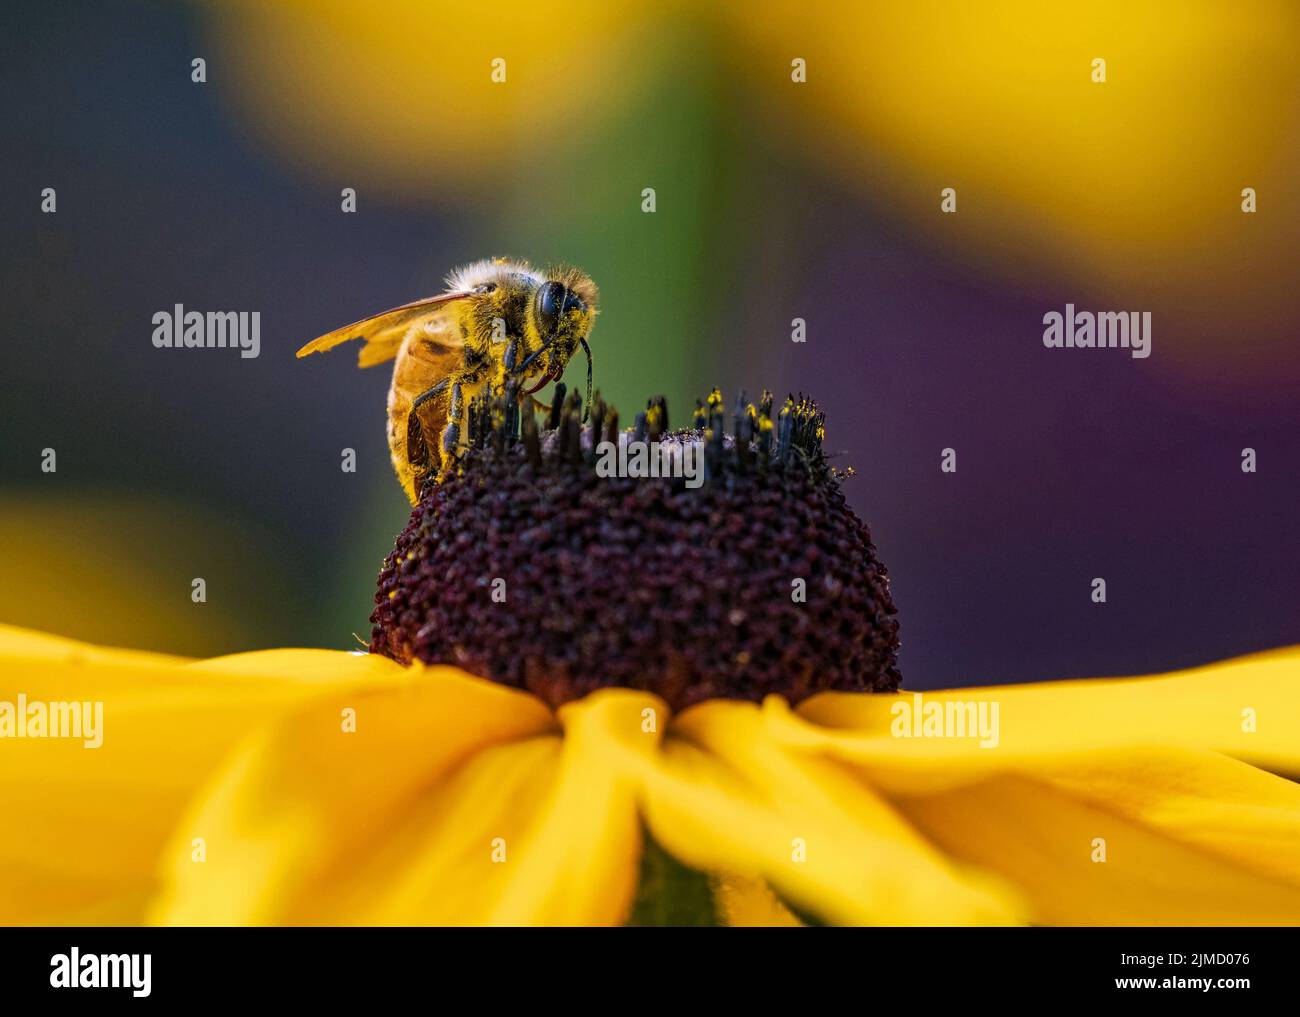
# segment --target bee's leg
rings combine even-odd
[[[520,342],[519,338],[511,338],[508,343],[504,352],[502,362],[502,379],[501,394],[507,392],[512,381],[519,377],[518,365]],[[525,394],[520,387],[519,393],[520,401]]]
[[[579,340],[585,352],[587,361],[587,388],[583,419],[584,423],[588,419],[593,395],[593,368],[590,347],[583,337]],[[557,335],[553,334],[542,346],[535,350],[519,364],[516,370],[508,372],[523,375],[534,360],[555,342]],[[510,354],[509,348],[506,355]]]
[[[512,339],[506,349],[503,360],[503,365],[505,369],[505,374],[507,379],[517,376],[518,370],[517,360],[518,354],[518,339]],[[526,395],[534,411],[548,412],[550,407],[548,403],[544,403],[529,391],[520,391],[521,402]],[[543,379],[543,384],[550,379]]]
[[[443,378],[439,382],[416,397],[412,405],[413,410],[418,408],[447,389],[450,383],[450,378]]]
[[[443,431],[441,443],[443,455],[443,473],[455,461],[460,439],[460,426],[463,409],[463,402],[461,385],[458,381],[451,386],[451,393],[446,425]]]
[[[427,473],[430,467],[430,449],[423,433],[423,429],[418,416],[418,410],[422,405],[445,392],[449,384],[449,379],[445,378],[419,395],[413,402],[408,418],[407,441],[406,446],[408,462],[421,473]]]
[[[531,353],[519,364],[515,373],[523,375],[535,359],[550,348],[557,339],[558,334],[554,334],[549,338],[543,344]]]

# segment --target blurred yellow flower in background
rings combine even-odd
[[[1178,308],[1161,319],[1162,357],[1216,376],[1263,373],[1292,347],[1289,337],[1266,331],[1292,303],[1290,266],[1300,224],[1283,210],[1300,166],[1294,127],[1300,107],[1300,6],[1281,0],[1218,4],[1100,2],[967,4],[928,1],[904,4],[799,4],[760,0],[734,21],[737,31],[773,65],[799,55],[809,61],[806,87],[763,73],[768,101],[806,152],[874,193],[937,245],[957,245],[981,271],[1079,287],[1077,297],[1103,292],[1108,306]],[[1194,327],[1209,311],[1238,323],[1231,337]],[[940,190],[957,190],[957,216],[940,215]],[[1260,212],[1244,215],[1242,190],[1254,188]],[[1254,365],[1222,356],[1226,345],[1257,357]]]
[[[823,168],[937,247],[955,249],[981,271],[1032,289],[1074,287],[1064,299],[1105,292],[1111,307],[1161,308],[1161,354],[1182,370],[1258,380],[1290,353],[1291,342],[1276,326],[1291,303],[1289,253],[1300,238],[1295,217],[1277,211],[1300,168],[1294,125],[1300,105],[1300,9],[1285,0],[1254,0],[1234,5],[1159,3],[855,3],[777,0],[721,5],[502,2],[483,8],[417,3],[367,6],[338,2],[210,5],[212,30],[235,60],[235,102],[260,136],[309,174],[362,169],[393,199],[518,213],[518,180],[535,181],[532,200],[576,170],[592,141],[616,147],[620,117],[655,135],[641,102],[680,103],[675,87],[699,64],[717,62],[745,87],[713,96],[768,128],[755,145],[780,145],[783,155]],[[624,180],[629,204],[660,166]],[[957,216],[940,215],[940,190],[957,190]],[[1242,213],[1244,188],[1255,190],[1259,212]],[[507,83],[490,79],[495,58],[507,61]],[[791,80],[794,59],[806,62],[806,82]],[[712,158],[702,146],[679,154],[688,161]],[[1234,335],[1203,322],[1234,320]],[[1248,355],[1224,362],[1224,344]]]
[[[795,915],[846,924],[1134,923],[1209,924],[1293,923],[1300,915],[1300,786],[1280,774],[1300,774],[1299,651],[1274,652],[1162,677],[927,692],[932,703],[996,700],[1001,706],[999,745],[987,750],[971,739],[895,737],[897,709],[911,694],[823,693],[792,711],[779,696],[761,704],[713,699],[674,716],[648,692],[606,689],[552,711],[532,696],[444,667],[406,669],[377,656],[316,650],[266,651],[200,662],[110,650],[6,627],[0,631],[4,699],[103,701],[102,747],[52,737],[5,740],[0,762],[0,919],[23,923],[335,924],[613,924],[630,918],[646,833],[680,864],[711,876],[717,916],[731,922],[792,923]],[[1241,721],[1247,705],[1258,729]]]
[[[529,169],[549,149],[568,146],[626,98],[640,66],[635,48],[647,22],[659,19],[660,11],[644,4],[588,0],[543,4],[506,0],[480,5],[400,0],[371,5],[341,0],[289,0],[283,3],[214,3],[207,6],[215,42],[237,71],[225,85],[267,143],[290,154],[300,170],[329,176],[359,171],[389,193],[423,203],[445,204]]]

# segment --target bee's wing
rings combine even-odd
[[[471,293],[464,291],[453,291],[406,304],[356,322],[316,338],[297,351],[297,357],[301,358],[314,353],[326,351],[352,339],[365,339],[365,344],[359,352],[358,361],[360,367],[372,366],[394,359],[411,326],[422,320],[428,322],[448,314],[450,302],[468,297]]]

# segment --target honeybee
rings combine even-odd
[[[409,303],[337,329],[306,344],[296,353],[299,358],[357,339],[366,340],[358,355],[359,367],[369,367],[396,359],[388,399],[388,441],[394,470],[413,505],[426,478],[442,479],[455,464],[469,402],[488,386],[493,394],[503,393],[511,380],[517,383],[521,398],[536,402],[533,393],[550,381],[558,381],[579,344],[587,358],[587,406],[591,401],[592,369],[588,338],[597,312],[598,289],[590,277],[577,268],[561,267],[539,273],[523,261],[495,257],[473,263],[450,273],[444,293]]]

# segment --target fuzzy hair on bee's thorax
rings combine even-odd
[[[451,292],[472,292],[489,284],[523,286],[534,289],[546,281],[547,277],[531,267],[526,261],[506,258],[487,258],[458,267],[448,274],[445,281],[447,290]]]

